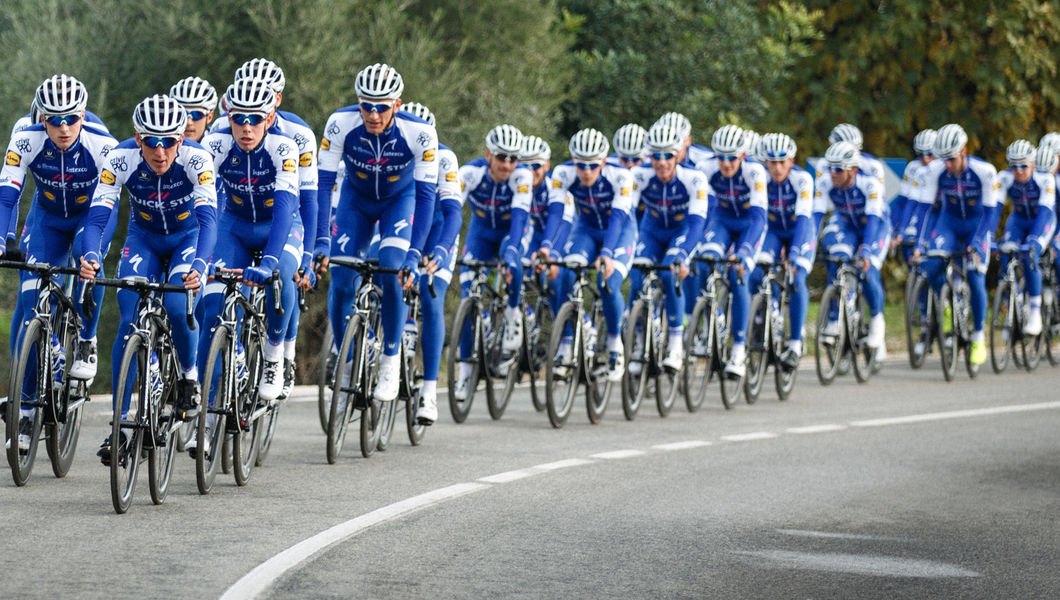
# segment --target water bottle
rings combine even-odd
[[[415,320],[410,317],[406,320],[403,331],[402,338],[407,357],[415,356],[418,340],[418,329]]]
[[[771,303],[772,329],[779,334],[782,330],[783,324],[783,316],[779,302],[776,298],[772,298]]]
[[[149,387],[152,401],[157,403],[161,399],[162,393],[162,380],[160,372],[160,366],[157,353],[151,351],[148,365]]]
[[[527,331],[533,331],[536,326],[536,315],[532,307],[528,305],[526,308],[525,324]]]
[[[237,341],[235,356],[235,373],[237,386],[241,386],[247,381],[249,374],[246,363],[246,354],[245,349],[241,342]]]
[[[597,330],[595,325],[588,314],[584,314],[585,347],[586,354],[591,356],[595,353],[597,341]]]
[[[52,333],[50,337],[51,350],[52,354],[51,361],[51,366],[54,380],[57,384],[62,382],[65,365],[65,353],[63,348],[57,335]]]

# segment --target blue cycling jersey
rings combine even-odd
[[[998,193],[1000,189],[996,169],[985,161],[973,156],[967,156],[966,167],[959,175],[953,175],[946,167],[945,161],[939,160],[932,161],[928,166],[924,178],[924,187],[921,193],[922,198],[927,199],[937,198],[940,203],[941,214],[950,220],[967,221],[978,221],[978,225],[972,236],[972,245],[978,246],[996,226],[999,203]],[[918,207],[918,215],[921,222],[930,205],[923,201]]]
[[[577,210],[575,224],[597,230],[605,230],[599,255],[613,258],[625,225],[632,222],[633,198],[633,184],[631,171],[605,164],[597,180],[590,186],[582,185],[572,161],[568,161],[555,168],[552,177],[553,196],[546,225],[545,236],[546,240],[554,239],[563,221],[563,210],[564,196],[569,193]]]
[[[645,205],[645,212],[640,224],[642,229],[662,230],[683,229],[673,235],[684,235],[679,256],[683,261],[690,255],[701,239],[708,206],[708,187],[705,175],[700,171],[677,165],[673,177],[665,183],[656,174],[652,166],[642,165],[633,169],[634,186],[633,202]]]

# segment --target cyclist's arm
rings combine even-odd
[[[330,253],[330,236],[328,232],[331,216],[331,200],[337,172],[340,167],[344,150],[344,138],[349,129],[346,121],[348,116],[342,110],[330,116],[325,127],[325,132],[322,137],[318,154],[317,213],[315,234],[316,238],[315,251],[322,253],[327,257]],[[306,236],[311,235],[307,229]]]
[[[406,264],[410,261],[417,265],[422,254],[421,250],[430,231],[437,195],[438,165],[437,155],[438,151],[438,141],[435,128],[423,122],[415,122],[400,120],[395,126],[408,126],[408,139],[410,148],[416,153],[414,171],[416,197],[410,244]]]
[[[600,256],[613,259],[618,241],[625,226],[632,218],[632,177],[628,170],[616,167],[604,166],[605,172],[600,175],[610,174],[611,182],[614,189],[608,225],[600,252]]]
[[[271,229],[263,251],[260,267],[267,271],[275,270],[287,239],[290,234],[293,223],[293,212],[298,205],[297,192],[298,182],[295,161],[291,159],[284,160],[278,153],[273,155],[276,168],[276,174]]]
[[[1048,246],[1048,235],[1054,226],[1056,218],[1055,207],[1055,190],[1054,179],[1051,174],[1035,172],[1033,176],[1042,192],[1039,198],[1037,214],[1028,236],[1027,242],[1037,244],[1038,255]]]
[[[26,173],[29,162],[34,158],[30,152],[21,152],[17,150],[20,143],[25,147],[30,138],[23,133],[13,136],[6,152],[2,170],[0,170],[0,223],[6,224],[8,228],[8,239],[17,239],[18,204],[26,178]]]
[[[199,225],[196,246],[196,256],[192,263],[192,269],[201,274],[206,273],[209,261],[213,253],[216,240],[217,212],[217,198],[214,177],[213,161],[207,161],[205,166],[198,171],[189,172],[189,178],[194,184],[192,192],[194,210]]]
[[[685,176],[683,182],[689,194],[687,229],[679,248],[678,261],[686,264],[689,256],[693,253],[695,248],[702,239],[708,209],[709,185],[704,174],[695,170],[689,170]],[[678,167],[679,173],[682,168]]]
[[[568,168],[561,166],[556,168],[553,174],[545,228],[542,238],[542,248],[550,251],[561,233],[561,224],[565,219],[567,204],[573,205],[573,200],[568,191],[570,174]]]
[[[888,226],[884,219],[884,212],[883,187],[876,176],[869,176],[863,189],[866,197],[866,204],[865,208],[866,222],[863,232],[861,253],[865,255],[876,249],[879,244],[877,239],[881,230],[886,230]]]
[[[455,154],[451,149],[439,147],[439,174],[437,190],[438,196],[437,200],[442,216],[442,228],[434,248],[425,248],[424,250],[434,255],[438,264],[446,264],[448,257],[448,253],[453,245],[462,225],[462,215],[463,197],[461,191],[458,162]]]
[[[988,257],[981,249],[988,235],[996,230],[997,225],[1000,214],[999,205],[1004,200],[1001,196],[1001,184],[998,180],[996,170],[992,165],[983,161],[973,161],[969,158],[969,167],[976,171],[980,178],[982,185],[982,195],[981,200],[983,208],[983,212],[972,240],[972,245],[982,252],[980,259],[984,260]]]
[[[509,240],[504,252],[504,260],[506,264],[513,265],[521,261],[523,252],[520,247],[523,238],[532,198],[532,174],[529,169],[518,168],[510,175],[509,184],[513,189],[509,236]]]

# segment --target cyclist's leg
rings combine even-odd
[[[957,237],[953,221],[944,214],[940,214],[932,231],[927,253],[928,257],[924,264],[924,273],[934,291],[940,294],[945,283],[945,259],[962,250],[962,245]]]
[[[184,378],[197,380],[198,370],[196,361],[198,352],[196,332],[189,327],[186,317],[186,295],[177,293],[166,293],[163,301],[171,326],[171,335],[178,360]],[[164,248],[152,243],[160,254],[168,254],[169,264],[169,271],[166,279],[167,283],[174,285],[184,285],[182,277],[190,271],[198,236],[198,229],[192,229],[179,236],[171,235],[169,240],[164,240]],[[196,295],[196,304],[199,300],[199,295]]]
[[[152,235],[137,227],[134,223],[130,223],[128,236],[122,251],[122,257],[118,267],[117,277],[121,279],[140,276],[147,277],[153,281],[158,281],[161,270],[161,259],[146,241]],[[119,380],[121,364],[126,345],[126,336],[131,330],[136,317],[138,295],[130,290],[118,289],[117,294],[119,313],[119,327],[112,350],[112,390]],[[121,415],[124,418],[129,409],[129,401],[131,397],[127,390],[123,391],[114,390],[115,394],[121,393],[123,400]],[[136,377],[129,377],[128,382],[130,386]]]
[[[494,229],[483,226],[481,221],[473,220],[469,227],[465,241],[462,258],[466,260],[489,261],[496,261],[498,256],[498,250],[502,245],[502,240],[505,236],[505,231],[501,229]],[[470,295],[472,283],[475,277],[475,269],[463,269],[460,274],[461,290],[461,299]],[[460,344],[461,356],[468,356],[471,351],[473,339],[470,328],[465,328],[461,335]],[[466,363],[461,363],[461,369],[469,373],[472,365]]]
[[[366,206],[360,202],[352,202],[345,189],[339,207],[335,212],[335,225],[332,236],[332,255],[338,257],[364,257],[379,216],[362,211]],[[328,311],[336,346],[340,345],[345,331],[345,318],[352,309],[357,290],[354,286],[355,280],[359,280],[357,271],[344,267],[334,266],[330,270],[331,281],[329,290]],[[349,360],[350,356],[343,359]]]
[[[834,212],[824,226],[821,245],[825,250],[827,256],[847,259],[853,256],[855,250],[856,236],[843,227],[842,220]],[[829,328],[834,323],[838,324],[838,305],[828,306]],[[829,282],[833,281],[838,268],[837,264],[829,262],[827,266],[827,278]]]
[[[636,227],[632,221],[627,221],[620,236],[612,257],[615,269],[607,281],[609,292],[603,291],[603,310],[608,328],[608,349],[613,352],[621,349],[621,322],[624,315],[625,303],[622,294],[622,282],[628,274],[633,255],[633,250],[636,234]],[[601,230],[598,243],[602,243],[604,232]]]
[[[456,266],[456,252],[459,242],[455,241],[449,252],[449,263],[436,270],[434,278],[434,296],[432,297],[428,288],[428,278],[422,277],[420,281],[420,295],[423,325],[422,338],[422,347],[424,387],[423,392],[426,397],[427,391],[433,392],[437,383],[439,369],[445,340],[446,328],[444,309],[446,293]],[[428,384],[433,388],[428,391]]]
[[[94,310],[86,314],[79,298],[75,298],[75,304],[78,311],[82,316],[82,327],[79,338],[80,341],[95,341],[105,290],[102,286],[96,286],[93,291]],[[103,231],[101,247],[105,257],[109,249],[116,228],[119,211],[111,211],[110,217]],[[74,234],[73,241],[74,256],[79,257],[85,222],[87,221],[87,212],[81,219]],[[101,259],[99,276],[105,276],[105,270]]]
[[[801,355],[803,329],[809,307],[809,296],[807,284],[807,277],[813,263],[813,251],[808,248],[795,248],[794,245],[788,245],[788,258],[794,264],[793,287],[790,291],[789,302],[789,348],[797,349]]]
[[[402,265],[408,252],[412,228],[408,220],[413,211],[415,200],[415,190],[411,186],[408,191],[399,201],[393,199],[379,217],[379,229],[381,237],[379,252],[379,263],[383,268],[397,269]],[[381,313],[383,329],[383,356],[397,358],[401,341],[401,337],[407,314],[408,306],[404,301],[401,287],[397,275],[379,275],[380,286],[383,291],[383,304]]]
[[[750,289],[747,282],[748,277],[739,278],[734,270],[730,270],[729,278],[732,297],[732,307],[734,351],[734,357],[739,355],[737,348],[744,344],[749,316],[750,302]],[[761,249],[765,232],[760,233],[754,240],[749,237],[750,233],[748,223],[741,223],[738,227],[730,230],[732,237],[737,239],[736,246],[740,248],[752,248],[752,253],[743,262],[745,272],[749,274],[755,265],[757,256]]]

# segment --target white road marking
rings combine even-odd
[[[491,486],[478,483],[461,483],[427,492],[378,509],[337,525],[299,543],[267,560],[251,571],[226,590],[220,599],[229,600],[255,598],[262,594],[289,571],[330,546],[346,540],[373,526],[402,517],[412,512],[461,496],[486,489]]]
[[[1000,414],[1044,410],[1060,408],[1060,401],[1004,406],[985,408],[922,414],[900,417],[863,420],[851,422],[850,425],[857,427],[872,427],[907,424],[952,419],[995,415]]]
[[[687,441],[663,444],[652,446],[651,448],[655,450],[666,451],[674,451],[704,447],[713,445],[713,442],[698,440],[690,440],[692,441]]]
[[[835,532],[814,531],[791,529],[777,529],[776,531],[783,534],[799,537],[804,537],[830,539],[863,540],[872,541],[896,541],[900,542],[907,541],[909,539],[895,536],[884,536],[864,534],[859,534]]]
[[[647,452],[640,450],[635,450],[632,449],[628,450],[618,450],[590,455],[591,458],[606,459],[621,459],[645,455]]]
[[[820,425],[814,425],[810,426],[789,428],[785,430],[787,433],[796,434],[810,434],[840,431],[847,429],[847,425],[835,424],[824,424]]]
[[[778,434],[770,432],[749,432],[751,433],[729,435],[720,437],[723,441],[736,442],[753,441],[777,438]]]
[[[875,555],[864,555],[840,553],[817,553],[776,550],[735,552],[735,554],[774,561],[779,567],[804,570],[810,570],[834,573],[847,573],[880,577],[947,578],[954,577],[979,577],[980,573],[955,565],[936,561]]]
[[[569,459],[560,461],[538,465],[526,468],[496,474],[478,479],[480,482],[496,484],[505,483],[560,469],[592,463],[592,461],[585,459]]]

